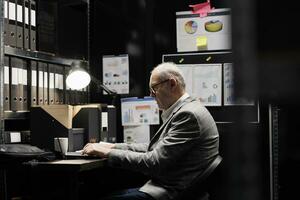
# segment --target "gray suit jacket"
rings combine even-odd
[[[176,196],[190,184],[192,180],[198,176],[218,154],[219,142],[219,137],[217,128],[214,120],[205,107],[197,100],[189,97],[177,106],[169,117],[162,125],[150,142],[150,144],[117,144],[115,148],[109,153],[108,160],[111,166],[124,168],[141,172],[152,178],[139,190],[149,194],[157,200],[164,200],[176,198]]]

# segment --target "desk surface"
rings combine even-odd
[[[103,158],[101,159],[73,159],[63,160],[59,160],[44,162],[29,162],[24,164],[29,165],[30,165],[36,169],[41,170],[61,170],[74,171],[78,172],[90,170],[103,167],[106,166],[107,160],[108,159]]]

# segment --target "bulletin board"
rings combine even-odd
[[[164,62],[174,62],[182,70],[186,85],[186,91],[192,96],[198,98],[211,113],[217,123],[230,123],[238,120],[237,116],[244,115],[247,122],[255,123],[259,123],[260,119],[259,114],[259,102],[258,100],[242,98],[236,99],[234,95],[234,69],[239,66],[234,66],[232,52],[228,51],[219,51],[217,52],[194,53],[168,54],[163,55],[162,60]]]

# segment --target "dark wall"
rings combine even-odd
[[[120,54],[129,53],[130,71],[130,96],[142,96],[149,95],[148,88],[149,75],[152,68],[156,65],[162,62],[162,55],[169,53],[176,53],[176,20],[175,13],[178,11],[191,10],[187,5],[200,3],[197,1],[180,1],[136,0],[110,1],[107,0],[103,1],[92,1],[91,22],[91,69],[94,75],[100,79],[102,78],[102,55]],[[216,8],[225,6],[226,2],[216,3],[216,0],[211,2]],[[92,101],[101,98],[98,93],[96,96],[91,96]]]

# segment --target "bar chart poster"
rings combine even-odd
[[[149,97],[141,98],[132,97],[130,98],[122,98],[121,101],[121,105],[122,125],[125,126],[133,126],[142,125],[159,124],[159,109],[157,104],[154,98],[153,97]]]
[[[200,64],[194,67],[193,74],[193,91],[192,95],[198,97],[199,97],[200,101],[206,106],[221,106],[222,90],[222,64],[221,64],[215,63],[217,64]]]

